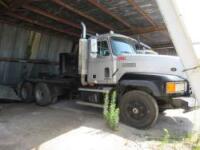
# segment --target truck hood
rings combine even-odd
[[[138,55],[127,56],[123,56],[126,58],[122,61],[116,61],[118,62],[117,64],[119,71],[121,75],[125,73],[126,72],[143,73],[162,74],[174,75],[179,76],[183,78],[186,78],[186,76],[184,72],[183,71],[183,66],[181,62],[179,57],[174,56],[158,55],[152,55],[140,54],[136,54]]]

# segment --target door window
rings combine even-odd
[[[107,41],[98,41],[98,56],[109,56],[109,49]]]

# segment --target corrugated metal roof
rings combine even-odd
[[[166,32],[164,23],[160,12],[155,1],[156,0],[91,0],[56,0],[34,1],[24,1],[4,0],[8,5],[8,9],[2,9],[3,20],[7,20],[11,18],[17,23],[24,24],[26,21],[26,26],[28,21],[18,17],[21,16],[32,20],[32,23],[29,22],[28,24],[33,24],[36,19],[39,23],[43,23],[46,25],[50,25],[52,30],[55,30],[52,28],[60,29],[63,31],[67,30],[75,33],[80,34],[80,29],[68,24],[64,24],[62,20],[75,24],[79,25],[82,20],[87,24],[88,28],[98,33],[104,33],[111,29],[115,30],[116,32],[121,33],[128,35],[132,35],[144,32],[150,32],[147,34],[141,34],[141,40],[150,45],[156,45],[163,44],[163,41],[167,43],[171,43],[168,32]],[[57,19],[53,19],[48,15],[54,15]],[[13,14],[6,14],[9,12],[19,16],[13,16]],[[137,28],[135,31],[130,28]],[[162,34],[165,29],[166,34]],[[137,30],[138,28],[142,30]],[[43,14],[40,12],[43,11]]]

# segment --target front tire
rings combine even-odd
[[[151,95],[147,93],[142,91],[134,90],[135,91],[130,91],[124,94],[120,100],[120,119],[125,123],[139,129],[144,129],[149,128],[156,122],[158,117],[159,111],[158,105],[156,101]]]

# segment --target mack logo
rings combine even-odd
[[[123,62],[122,67],[136,67],[136,63],[124,63]]]

